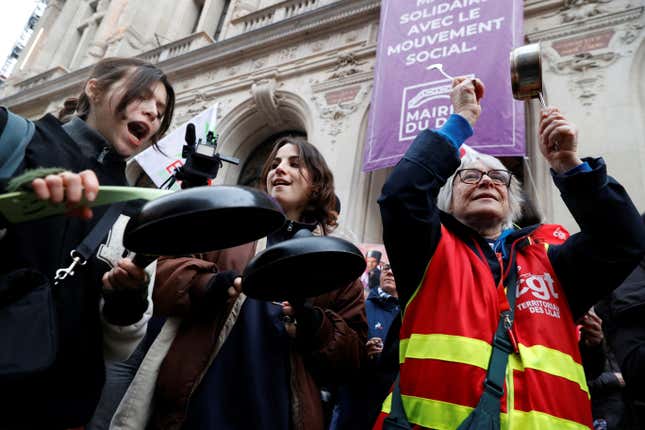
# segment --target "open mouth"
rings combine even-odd
[[[287,186],[291,184],[285,180],[279,179],[275,179],[272,184],[274,187],[279,185],[283,185]]]
[[[128,131],[138,140],[141,140],[148,134],[149,130],[148,126],[145,123],[137,121],[127,122]]]

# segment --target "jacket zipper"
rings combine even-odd
[[[104,147],[99,155],[98,154],[97,161],[102,164],[103,164],[105,158],[109,152],[110,150],[110,148],[106,146],[107,147]]]

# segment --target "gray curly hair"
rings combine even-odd
[[[521,183],[514,174],[511,179],[511,183],[508,189],[508,201],[510,210],[502,225],[504,229],[512,227],[515,220],[519,219],[522,213],[521,205],[523,201],[521,190]],[[465,149],[465,153],[461,159],[461,164],[457,170],[471,167],[478,161],[482,163],[490,169],[507,169],[500,160],[493,156],[481,153],[465,145],[461,145]],[[437,207],[445,212],[452,213],[453,184],[456,176],[456,172],[448,178],[445,185],[441,188],[437,198]]]

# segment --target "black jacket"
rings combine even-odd
[[[603,324],[607,332],[607,341],[615,355],[625,381],[626,402],[628,411],[627,416],[629,429],[641,429],[645,424],[645,321],[643,314],[645,310],[645,258],[620,287],[613,291],[611,295],[605,299],[596,306],[597,313],[603,320]]]
[[[615,288],[628,276],[645,252],[645,229],[638,213],[623,187],[607,174],[604,160],[600,159],[586,159],[592,171],[577,173],[569,176],[552,173],[553,179],[570,211],[581,228],[581,232],[573,235],[563,244],[549,247],[548,256],[566,293],[574,318],[581,316],[596,302]],[[387,180],[379,201],[383,221],[384,241],[396,280],[400,303],[406,305],[424,276],[425,269],[439,242],[442,224],[459,234],[468,243],[478,239],[495,280],[499,280],[499,263],[490,246],[477,233],[436,207],[436,197],[439,190],[459,166],[460,162],[454,146],[439,134],[427,129],[419,135]],[[506,237],[507,244],[532,229],[527,227]]]
[[[104,380],[104,371],[99,303],[101,291],[101,277],[108,268],[103,262],[93,258],[70,279],[54,290],[58,321],[59,349],[56,361],[51,369],[41,374],[12,383],[4,383],[0,390],[0,428],[66,428],[83,425],[91,417],[99,397]],[[103,207],[94,209],[94,217],[90,222],[63,215],[9,226],[5,237],[0,242],[0,273],[5,274],[20,268],[30,268],[38,270],[52,281],[56,270],[71,264],[70,251],[76,248],[107,209]],[[77,173],[88,168],[95,172],[101,185],[126,185],[124,159],[108,151],[102,162],[83,156],[79,147],[62,128],[62,124],[50,114],[36,122],[36,131],[26,150],[26,155],[16,175],[27,169],[39,167],[60,167]],[[6,111],[0,109],[0,117],[6,116]]]

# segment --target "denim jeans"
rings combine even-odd
[[[124,361],[114,362],[106,365],[106,377],[105,382],[98,405],[91,420],[85,428],[85,430],[108,430],[111,420],[151,345],[156,338],[165,320],[162,318],[153,317],[149,322],[146,334],[129,358]]]

